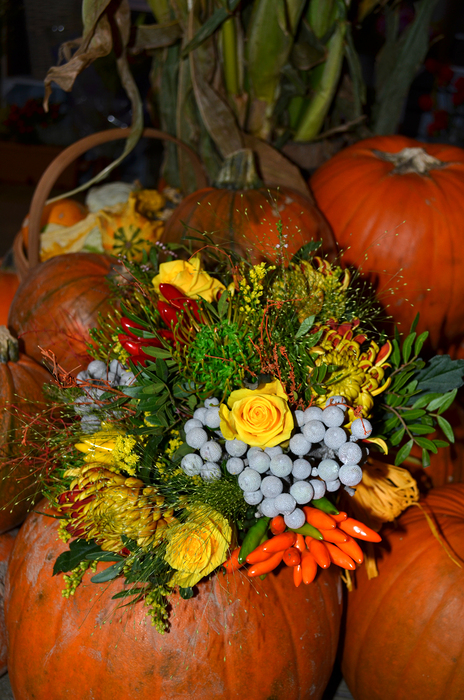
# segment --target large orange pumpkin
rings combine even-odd
[[[403,513],[396,523],[382,530],[382,543],[376,548],[379,577],[368,580],[363,566],[356,573],[356,590],[347,595],[346,633],[343,643],[342,672],[355,700],[462,700],[464,694],[464,567],[464,484],[454,484],[432,490],[422,503],[438,524],[440,531],[457,559],[461,562],[461,568],[450,558],[435,537],[423,513],[418,507],[412,507]]]
[[[15,272],[7,270],[0,270],[0,325],[6,325],[11,304],[20,282],[19,278]]]
[[[21,447],[22,426],[44,407],[43,384],[52,382],[52,377],[48,371],[28,356],[18,353],[18,344],[3,325],[0,329],[0,533],[9,530],[22,522],[38,496],[36,483],[35,468],[28,459],[18,459],[25,448]]]
[[[112,269],[111,260],[103,255],[83,253],[73,253],[55,257],[33,269],[19,288],[10,309],[8,324],[22,341],[27,354],[41,363],[43,359],[40,347],[53,351],[59,364],[67,371],[75,374],[83,369],[90,360],[87,352],[86,343],[90,340],[89,329],[97,325],[99,312],[105,315],[113,308],[109,300],[110,290],[106,280]]]
[[[336,652],[341,611],[341,592],[339,574],[331,569],[320,573],[313,584],[295,589],[290,568],[255,583],[240,572],[226,576],[221,574],[199,585],[197,596],[187,601],[173,595],[170,630],[162,636],[152,627],[142,602],[133,607],[114,610],[119,601],[111,601],[111,596],[122,589],[120,580],[104,586],[89,583],[88,573],[73,597],[67,600],[62,597],[63,579],[51,575],[55,558],[66,548],[57,538],[57,521],[35,513],[27,519],[18,536],[8,570],[5,612],[9,643],[9,677],[16,700],[89,700],[128,700],[226,700],[248,698],[255,700],[298,700],[320,698],[329,679]]]
[[[233,250],[248,257],[254,262],[265,259],[274,261],[280,257],[283,245],[288,259],[305,244],[311,241],[322,240],[326,252],[333,251],[333,237],[324,218],[311,199],[285,187],[265,187],[257,178],[250,151],[245,149],[234,154],[227,159],[214,187],[206,187],[185,197],[167,221],[161,242],[179,242],[186,236],[200,237],[204,233],[209,234],[216,244],[227,252]],[[201,241],[194,241],[193,248],[203,247]]]
[[[464,150],[446,145],[421,143],[402,136],[377,136],[359,142],[341,151],[316,171],[310,182],[317,203],[331,225],[340,248],[345,250],[342,263],[361,267],[374,283],[384,303],[402,331],[407,332],[417,312],[422,314],[418,332],[429,329],[432,348],[445,348],[464,337],[464,257],[462,253],[462,235],[464,216]]]
[[[4,614],[4,588],[7,569],[9,560],[15,540],[16,534],[16,530],[12,533],[5,533],[0,536],[0,677],[7,672],[7,639]]]

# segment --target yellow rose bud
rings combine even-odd
[[[288,405],[288,399],[279,380],[259,386],[256,390],[242,389],[232,392],[228,401],[228,406],[221,404],[219,414],[221,419],[220,428],[226,440],[239,439],[251,446],[268,447],[273,447],[289,439],[294,426],[293,418]]]
[[[232,537],[232,530],[226,519],[218,512],[204,505],[200,505],[189,509],[189,516],[186,522],[171,526],[167,531],[167,543],[165,558],[167,562],[172,568],[177,570],[170,583],[182,587],[191,587],[219,566],[227,559],[228,551]]]
[[[218,291],[225,289],[224,285],[220,282],[201,269],[201,262],[199,256],[194,256],[188,261],[178,260],[161,264],[159,268],[159,274],[153,278],[153,284],[156,292],[159,293],[159,284],[171,284],[180,290],[187,296],[194,299],[201,297],[206,301],[210,303],[216,300]]]

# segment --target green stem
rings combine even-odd
[[[223,22],[222,29],[223,53],[224,71],[224,75],[227,93],[230,95],[235,95],[239,94],[239,72],[238,68],[236,36],[235,17],[232,16]]]

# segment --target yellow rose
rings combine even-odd
[[[189,516],[187,521],[173,526],[168,529],[166,535],[168,542],[166,550],[165,559],[170,566],[177,570],[171,581],[171,585],[178,585],[184,588],[192,586],[223,563],[227,558],[232,536],[232,530],[228,522],[221,514],[207,506],[201,505],[189,509]]]
[[[188,261],[178,260],[161,264],[159,268],[159,274],[154,277],[153,284],[157,293],[159,293],[159,284],[171,284],[178,288],[187,296],[194,299],[200,297],[210,303],[214,302],[218,292],[225,289],[224,285],[220,282],[201,269],[201,262],[199,256],[194,256]]]
[[[273,447],[289,439],[294,426],[293,418],[288,405],[288,399],[279,380],[260,385],[256,390],[242,389],[231,392],[228,402],[228,406],[221,404],[219,414],[221,419],[220,428],[226,440],[239,439],[251,446],[268,447]]]

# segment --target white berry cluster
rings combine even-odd
[[[324,409],[313,407],[295,413],[296,431],[290,440],[286,452],[279,446],[267,448],[253,447],[238,439],[224,441],[225,455],[218,441],[221,437],[218,398],[206,399],[204,407],[195,410],[194,417],[185,423],[186,443],[195,451],[183,457],[181,467],[187,475],[199,475],[207,481],[221,478],[221,461],[226,458],[226,470],[237,477],[247,504],[259,507],[257,514],[272,517],[282,513],[288,526],[294,528],[301,527],[305,521],[304,511],[299,507],[324,496],[326,492],[335,492],[343,485],[352,496],[353,489],[362,479],[361,465],[368,450],[362,450],[356,441],[369,437],[373,431],[369,421],[363,418],[355,419],[351,426],[351,434],[341,426],[345,421],[346,400],[340,396],[329,398]],[[216,437],[211,437],[207,430],[214,431]]]
[[[101,428],[101,406],[98,401],[106,389],[104,384],[109,383],[112,387],[129,386],[135,381],[135,375],[116,360],[111,361],[108,366],[105,362],[98,360],[92,360],[86,370],[80,371],[76,378],[77,385],[84,385],[83,395],[76,398],[73,405],[76,413],[81,416],[81,428],[84,433],[93,433]],[[111,415],[117,417],[116,412],[112,411]]]

